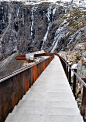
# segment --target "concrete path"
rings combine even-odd
[[[14,109],[12,113],[9,114],[5,122],[83,122],[83,120],[80,114],[79,110],[77,106],[77,104],[73,95],[70,87],[68,82],[61,64],[59,59],[56,55],[55,57],[48,67],[45,70],[40,76],[22,99]]]

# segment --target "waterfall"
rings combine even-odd
[[[31,20],[31,38],[33,41],[34,42],[33,36],[34,36],[33,28],[34,26],[34,13],[37,9],[39,7],[34,7],[36,6],[32,7],[31,13],[32,11]]]
[[[51,4],[47,10],[47,14],[46,15],[48,19],[48,23],[52,22],[51,21],[50,18],[52,5]]]
[[[31,38],[34,38],[32,37],[33,35],[33,27],[34,21],[34,17],[33,13],[34,7],[32,7],[31,13],[32,11],[31,19],[32,23],[31,21]]]
[[[47,31],[43,39],[43,41],[41,49],[43,49],[44,43],[46,42],[49,31],[50,26],[51,22],[51,18],[50,20],[51,14],[54,16],[57,8],[56,9],[56,5],[52,12],[51,8],[52,10],[52,6],[51,4],[47,10],[47,14],[46,14],[48,21],[48,26]]]
[[[58,42],[62,37],[63,36],[65,35],[61,34],[61,32],[63,28],[64,27],[59,27],[56,32],[55,34],[56,36],[54,39],[54,41],[52,45],[53,49],[52,47],[51,53],[53,53],[57,46]]]
[[[43,47],[43,46],[47,39],[48,33],[49,33],[50,23],[49,24],[49,25],[47,29],[47,31],[43,39],[43,41],[41,49],[42,51]]]
[[[51,51],[51,53],[55,53],[54,52],[57,47],[59,41],[63,38],[65,38],[65,36],[68,32],[67,33],[67,28],[66,28],[68,24],[66,20],[64,20],[60,25],[55,34],[54,43],[53,41],[52,47],[53,47]]]
[[[48,21],[48,26],[47,31],[43,39],[43,41],[41,49],[42,50],[45,42],[46,42],[49,31],[51,21],[50,18],[52,5],[51,4],[47,10],[47,14],[46,14]]]
[[[20,7],[19,6],[17,13],[17,18],[19,14],[19,11]]]

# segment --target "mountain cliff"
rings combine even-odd
[[[1,59],[6,58],[17,51],[20,53],[24,54],[30,52],[36,51],[42,49],[45,41],[46,41],[47,37],[49,33],[48,33],[51,23],[59,18],[60,15],[64,13],[64,9],[62,7],[58,6],[54,5],[56,4],[44,3],[40,4],[32,6],[33,5],[25,5],[19,2],[2,2],[0,8],[0,44],[0,60],[3,60]]]
[[[56,0],[52,2],[44,2],[39,0],[39,1],[20,2],[12,1],[11,2],[7,1],[0,2],[0,61],[2,61],[0,64],[2,67],[3,61],[9,59],[9,56],[12,56],[20,53],[25,54],[29,52],[32,52],[37,51],[42,49],[52,53],[55,52],[73,50],[74,46],[78,43],[84,43],[86,39],[86,4],[85,0],[81,1],[71,0],[69,2],[57,1]]]

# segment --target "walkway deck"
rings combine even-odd
[[[40,76],[22,99],[14,109],[12,113],[9,114],[5,122],[83,122],[83,120],[80,114],[79,110],[77,106],[77,104],[73,95],[70,87],[63,69],[60,61],[58,57],[56,55],[55,58],[53,60],[45,70]]]

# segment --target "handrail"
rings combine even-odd
[[[86,84],[79,76],[69,65],[65,60],[66,59],[64,59],[60,56],[58,55],[65,63],[73,72],[81,83],[86,87]]]
[[[81,106],[81,114],[83,117],[84,120],[85,113],[86,99],[86,78],[80,78],[80,76],[76,73],[77,71],[77,69],[73,69],[72,70],[71,65],[68,64],[65,60],[66,59],[63,59],[59,54],[55,54],[60,58],[60,60],[63,66],[65,72],[67,76],[68,79],[68,66],[69,68],[69,82],[71,86],[71,70],[74,74],[73,81],[73,93],[75,97],[76,100],[76,77],[77,77],[79,81],[83,84],[83,92]]]
[[[33,65],[23,67],[13,72],[13,73],[6,76],[0,79],[0,82],[4,82],[3,81],[8,79],[24,71],[28,69],[28,68],[32,68],[31,67],[36,65],[50,58],[51,57],[53,56],[51,56],[49,57],[48,58],[38,62],[35,62],[35,64],[31,64]]]

